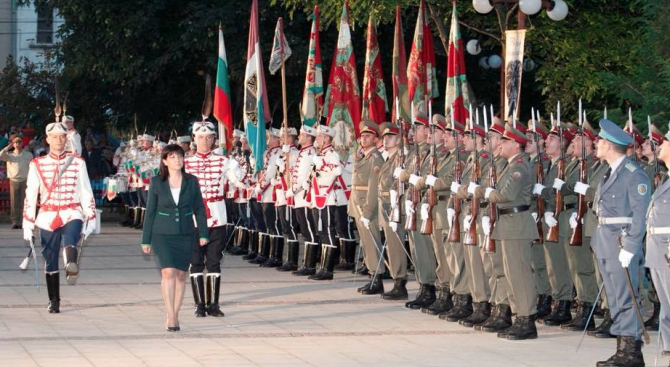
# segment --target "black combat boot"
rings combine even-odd
[[[552,308],[552,296],[548,295],[538,294],[537,297],[537,308],[536,319],[542,319],[546,317],[551,314]]]
[[[60,300],[60,296],[59,287],[60,287],[59,280],[59,272],[53,273],[46,273],[46,280],[49,302],[47,309],[49,313],[59,313]]]
[[[65,264],[66,278],[68,285],[75,285],[77,280],[79,271],[77,261],[77,249],[71,245],[67,245],[63,250],[63,259]]]
[[[610,333],[610,329],[613,323],[610,313],[609,309],[604,309],[604,316],[603,320],[599,326],[593,330],[587,331],[588,336],[593,336],[597,338],[612,338],[617,337]]]
[[[352,270],[352,274],[357,274],[362,276],[371,275],[371,274],[369,271],[369,270],[365,264],[366,263],[362,263],[362,264],[358,269],[354,269]]]
[[[206,311],[208,315],[216,317],[223,317],[224,313],[220,309],[219,302],[220,284],[221,280],[220,278],[220,274],[207,274],[207,280]]]
[[[486,301],[481,302],[473,303],[473,313],[469,316],[463,319],[459,320],[459,324],[466,327],[473,327],[476,325],[482,324],[487,321],[491,314],[491,304]]]
[[[559,326],[572,320],[571,309],[571,301],[558,301],[553,310],[551,314],[539,322],[547,326]]]
[[[597,363],[597,367],[611,367],[615,366],[615,360],[622,358],[624,353],[624,349],[623,338],[619,336],[616,336],[617,341],[616,350],[615,354],[605,361],[598,361]]]
[[[197,274],[191,274],[190,276],[192,288],[193,295],[196,308],[194,313],[196,317],[205,317],[207,312],[205,301],[205,285],[204,276],[201,272]]]
[[[505,304],[497,304],[495,310],[492,315],[484,324],[475,326],[475,329],[478,330],[491,333],[504,331],[512,326],[511,314],[511,310],[509,305]]]
[[[406,288],[407,278],[401,279],[394,279],[394,287],[392,290],[381,295],[381,298],[385,300],[408,300],[408,293]]]
[[[287,254],[287,261],[282,265],[277,268],[277,271],[287,272],[288,271],[293,271],[297,270],[298,266],[299,256],[299,241],[288,240],[287,243],[288,247]]]
[[[320,270],[314,274],[309,276],[308,279],[313,280],[332,280],[333,278],[334,263],[336,258],[336,246],[324,245],[322,247],[322,253],[321,257]]]
[[[316,266],[318,255],[318,251],[319,247],[318,243],[309,242],[305,242],[305,248],[303,262],[303,267],[296,271],[292,272],[293,275],[300,276],[307,276],[312,275],[316,273]]]
[[[454,306],[446,315],[445,319],[450,322],[457,322],[469,316],[473,313],[472,300],[471,295],[467,294],[465,295],[459,295],[457,302],[454,302]]]
[[[442,313],[450,311],[453,307],[452,294],[450,288],[448,284],[438,287],[438,293],[435,301],[429,306],[421,309],[422,313],[425,313],[431,315],[438,315]]]
[[[435,301],[436,297],[435,290],[435,286],[431,284],[421,284],[419,292],[417,295],[415,300],[406,303],[405,307],[412,309],[419,309],[430,306]]]
[[[594,317],[589,317],[593,304],[585,302],[580,301],[578,307],[575,317],[570,322],[562,324],[561,327],[562,329],[570,331],[582,331],[586,328],[588,330],[594,330],[595,326]],[[588,320],[588,326],[586,325]]]
[[[368,284],[368,288],[361,290],[361,294],[365,295],[369,295],[382,294],[384,293],[383,281],[379,273],[375,278],[370,280],[372,281]]]
[[[536,339],[538,336],[536,327],[535,322],[535,315],[528,316],[517,316],[515,322],[511,328],[506,331],[506,338],[509,340],[520,341],[518,340]],[[497,335],[500,337],[500,334]]]
[[[617,352],[606,361],[601,361],[597,362],[597,367],[644,367],[645,365],[644,359],[641,350],[643,342],[633,337],[625,336],[623,337],[617,337]]]
[[[645,322],[644,325],[647,331],[658,331],[659,329],[659,323],[660,305],[662,305],[658,302],[654,302],[652,299],[653,309],[653,313],[650,319]]]
[[[242,257],[242,259],[247,261],[255,259],[258,255],[258,249],[260,245],[259,240],[259,232],[254,230],[248,230],[249,234],[248,241],[249,245],[247,254]]]

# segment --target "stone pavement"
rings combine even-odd
[[[3,224],[0,233],[0,366],[292,366],[553,366],[594,366],[596,361],[608,358],[615,350],[615,341],[586,338],[579,352],[574,353],[581,335],[539,325],[540,339],[521,342],[507,341],[404,308],[404,302],[384,302],[377,296],[361,296],[355,289],[363,284],[350,273],[337,273],[334,281],[318,282],[250,265],[238,258],[228,256],[224,261],[222,292],[223,307],[226,317],[197,319],[192,316],[192,296],[188,285],[180,320],[182,332],[167,334],[159,285],[160,278],[154,262],[143,260],[138,244],[139,231],[120,228],[111,223],[103,223],[103,233],[90,238],[85,249],[79,283],[68,287],[61,278],[61,314],[46,313],[47,296],[41,271],[39,292],[34,285],[35,272],[32,263],[25,273],[17,268],[28,250],[20,230],[10,230]],[[656,355],[657,332],[651,332],[652,343],[644,348],[646,364],[652,366]],[[417,294],[417,282],[410,281],[410,298]],[[667,359],[659,357],[658,365],[667,366]]]

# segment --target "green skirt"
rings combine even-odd
[[[161,269],[166,268],[175,268],[182,271],[187,271],[191,260],[192,254],[195,248],[196,242],[196,238],[195,234],[179,235],[153,234],[151,244],[159,265]]]

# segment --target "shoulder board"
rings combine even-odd
[[[630,172],[634,172],[638,169],[637,168],[634,164],[630,163],[628,163],[625,165],[625,169],[626,167]]]
[[[517,157],[516,162],[519,163],[523,163],[523,158],[521,157]]]

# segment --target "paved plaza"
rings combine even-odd
[[[103,233],[90,238],[85,249],[79,283],[68,287],[61,278],[61,314],[46,313],[47,295],[41,268],[39,292],[34,286],[35,274],[32,263],[25,273],[17,268],[28,251],[20,230],[9,230],[5,223],[0,232],[0,366],[292,366],[404,366],[595,366],[596,361],[608,358],[615,351],[615,340],[602,340],[586,337],[579,352],[575,353],[581,335],[538,325],[539,339],[521,342],[507,341],[404,308],[404,302],[383,301],[377,296],[362,296],[354,290],[365,280],[350,273],[337,273],[334,281],[317,282],[248,264],[237,257],[225,257],[224,262],[222,293],[224,318],[196,318],[192,316],[192,296],[188,285],[180,319],[181,333],[167,333],[159,285],[160,279],[155,262],[143,260],[138,243],[140,232],[119,227],[112,223],[103,223]],[[651,344],[643,348],[647,366],[653,366],[657,352],[657,332],[651,332]],[[410,297],[415,295],[418,288],[417,282],[409,281]],[[659,357],[658,366],[667,366],[667,359]],[[392,281],[384,281],[388,290],[392,287]]]

